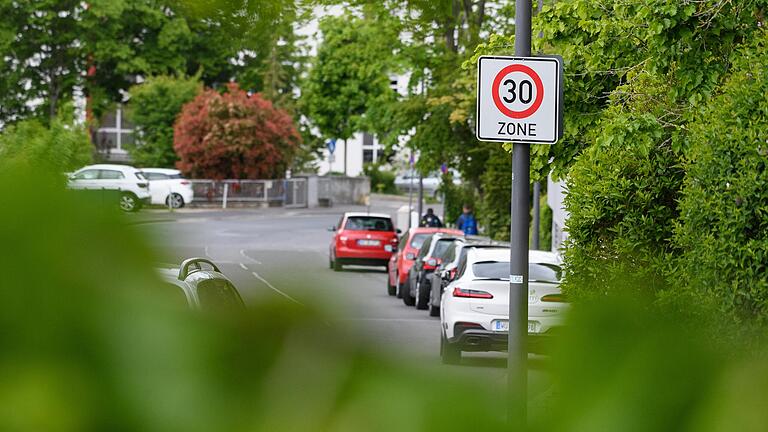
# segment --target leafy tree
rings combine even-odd
[[[376,129],[376,117],[368,115],[369,111],[394,99],[395,93],[389,86],[389,74],[392,64],[389,60],[393,49],[391,44],[392,40],[382,36],[381,28],[369,21],[347,14],[339,17],[329,17],[322,20],[320,24],[323,40],[317,51],[317,56],[303,89],[302,100],[307,115],[325,137],[347,140],[356,132]]]
[[[72,171],[86,165],[92,161],[93,149],[84,126],[74,124],[71,115],[66,115],[64,109],[48,126],[36,119],[25,120],[9,126],[0,134],[0,164],[7,166],[12,165],[20,166],[42,172],[47,171],[58,173]]]
[[[176,166],[192,177],[218,179],[230,178],[237,179],[260,179],[281,177],[289,166],[300,142],[300,136],[294,125],[291,117],[286,111],[274,108],[271,102],[265,100],[258,94],[249,95],[232,82],[223,94],[211,89],[206,90],[184,106],[175,126],[174,147],[180,159]]]
[[[5,123],[32,116],[53,118],[61,101],[70,101],[76,88],[80,88],[89,99],[90,109],[97,118],[116,101],[122,101],[122,93],[135,83],[134,77],[167,74],[193,75],[200,71],[201,80],[208,86],[217,86],[228,82],[248,65],[238,59],[242,52],[256,52],[255,47],[269,46],[271,24],[292,18],[293,1],[268,0],[235,6],[236,2],[206,2],[203,11],[194,1],[174,0],[94,0],[86,2],[71,0],[38,0],[30,1],[0,0],[0,13],[5,18],[0,25],[0,55],[4,60],[0,68],[0,120]]]
[[[128,149],[135,164],[141,166],[172,167],[178,159],[173,147],[174,129],[174,124],[183,106],[194,98],[201,90],[201,85],[197,78],[178,78],[166,76],[149,77],[144,83],[129,88],[130,100],[128,107],[128,115],[135,125],[137,132],[136,144]]]

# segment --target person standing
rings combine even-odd
[[[465,235],[477,235],[478,233],[477,222],[475,217],[470,206],[465,204],[463,207],[463,213],[459,217],[456,222],[457,228],[463,231]]]
[[[443,226],[443,225],[439,217],[435,215],[432,208],[428,208],[426,214],[423,215],[420,222],[420,227],[434,227],[439,228]]]

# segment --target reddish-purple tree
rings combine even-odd
[[[174,133],[174,148],[180,159],[176,165],[184,173],[194,178],[226,179],[256,179],[281,177],[290,163],[301,141],[300,135],[294,125],[292,117],[285,111],[274,107],[270,101],[264,99],[258,94],[249,95],[234,83],[230,83],[223,94],[209,88],[184,106],[175,124]]]

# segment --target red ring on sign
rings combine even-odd
[[[529,67],[522,64],[512,64],[502,69],[495,77],[492,88],[492,94],[494,102],[499,111],[510,118],[517,119],[524,119],[535,113],[542,104],[544,93],[544,87],[541,79],[535,71]],[[529,76],[535,82],[537,93],[536,98],[530,107],[522,111],[514,111],[508,108],[503,104],[499,95],[499,89],[503,78],[511,72],[522,72]]]

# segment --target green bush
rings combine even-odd
[[[382,169],[381,164],[375,163],[366,163],[363,167],[363,173],[370,178],[371,184],[371,191],[376,193],[395,194],[398,192],[394,182],[396,175],[393,171]]]
[[[512,179],[511,175],[512,157],[500,144],[491,148],[484,172],[481,177],[481,196],[476,215],[478,221],[484,228],[484,235],[497,240],[509,240],[511,197],[511,185]]]
[[[0,135],[0,164],[20,163],[42,171],[62,173],[74,170],[90,163],[93,158],[93,149],[86,128],[82,125],[75,125],[71,118],[61,114],[47,126],[35,119],[26,120],[6,127]]]
[[[660,139],[665,133],[662,126],[653,116],[628,114],[617,109],[609,113],[604,122],[601,137],[575,161],[567,180],[568,190],[564,205],[570,216],[566,224],[569,234],[565,250],[566,266],[564,290],[575,298],[606,294],[618,287],[617,282],[629,277],[644,281],[643,285],[632,285],[650,293],[659,292],[665,285],[666,268],[674,255],[672,242],[674,223],[678,216],[676,202],[684,173],[679,167],[679,155],[673,151],[668,140]]]
[[[711,303],[726,314],[743,323],[768,322],[768,96],[768,33],[764,33],[734,54],[734,68],[730,77],[720,90],[718,96],[711,99],[690,126],[689,142],[690,148],[685,160],[686,177],[680,202],[681,218],[675,230],[675,241],[683,251],[680,270],[696,301]]]

